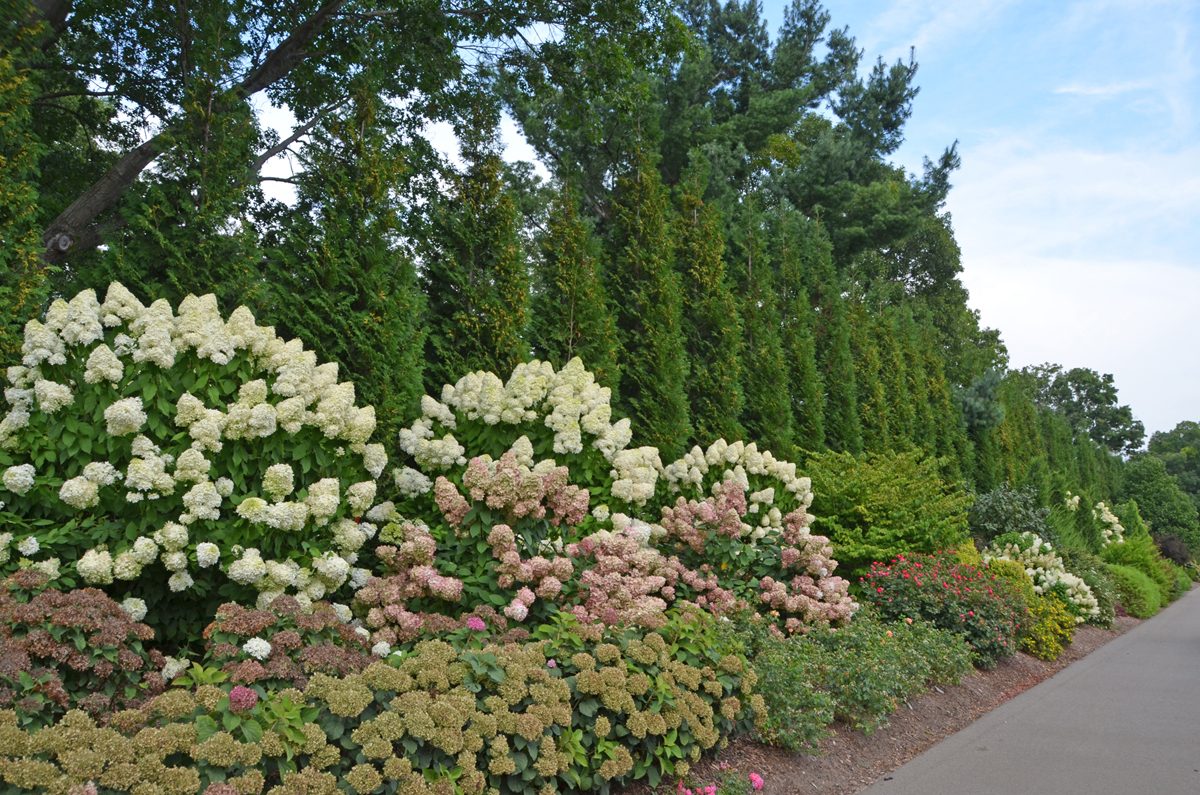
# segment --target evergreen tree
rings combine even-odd
[[[269,246],[264,265],[264,288],[258,313],[260,322],[274,323],[286,337],[298,337],[324,361],[338,362],[341,378],[354,380],[360,403],[374,404],[383,438],[388,438],[415,413],[423,388],[424,332],[421,321],[422,302],[413,265],[397,247],[404,227],[394,205],[388,201],[389,193],[404,176],[405,163],[389,146],[385,121],[377,116],[380,110],[375,98],[364,93],[348,112],[318,129],[305,152],[305,169],[298,177],[298,203],[266,238]]]
[[[742,328],[737,301],[727,280],[724,256],[725,247],[719,218],[715,210],[700,199],[701,187],[694,181],[687,181],[680,190],[676,254],[677,270],[682,278],[683,296],[682,313],[683,335],[690,368],[687,390],[693,425],[693,440],[703,445],[720,438],[734,440],[743,438],[744,431],[739,419],[743,410],[742,367]]]
[[[828,320],[824,329],[822,344],[819,348],[819,361],[826,387],[825,426],[826,443],[830,449],[841,452],[859,453],[863,451],[862,431],[858,410],[858,394],[847,307],[840,295],[832,294],[823,310],[828,312]]]
[[[856,304],[850,308],[851,347],[854,358],[858,403],[858,412],[861,424],[864,451],[881,452],[891,448],[891,434],[887,398],[881,378],[882,366],[878,348],[875,342],[874,325],[863,304]]]
[[[678,276],[674,270],[674,249],[667,218],[668,206],[658,171],[644,154],[638,155],[631,170],[619,179],[613,204],[606,286],[616,320],[622,370],[618,407],[631,418],[637,441],[658,447],[665,461],[682,453],[691,431],[686,385],[688,370],[682,327],[682,295]]]
[[[469,372],[486,369],[505,379],[515,366],[529,357],[525,336],[529,285],[520,238],[520,217],[503,179],[503,162],[490,141],[468,146],[466,172],[450,175],[451,189],[430,209],[431,231],[423,281],[428,309],[425,385],[429,394],[439,395],[443,384],[452,384]]]
[[[579,356],[601,383],[619,395],[620,370],[617,356],[618,344],[616,326],[601,278],[597,243],[578,211],[576,194],[565,188],[552,203],[545,234],[540,239],[540,256],[534,263],[534,284],[531,302],[530,338],[536,355],[560,367],[574,357]]]
[[[793,210],[777,215],[771,237],[776,251],[777,271],[777,292],[779,297],[781,321],[781,340],[788,369],[793,428],[795,443],[801,449],[817,451],[825,447],[824,408],[824,387],[817,364],[815,339],[813,329],[816,318],[805,284],[808,272],[819,268],[815,260],[831,258],[831,252],[817,225]]]
[[[880,381],[886,398],[891,445],[895,449],[915,445],[914,428],[916,413],[909,390],[906,364],[895,312],[885,310],[882,315],[876,318],[873,326],[880,360]]]
[[[743,420],[748,436],[762,447],[782,456],[791,456],[793,450],[791,388],[781,337],[781,319],[773,269],[768,257],[764,225],[765,218],[755,197],[746,197],[735,212],[729,250],[730,273],[740,299],[743,324],[743,381],[745,396]]]

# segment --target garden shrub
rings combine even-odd
[[[289,596],[280,596],[264,609],[251,609],[230,602],[219,607],[213,621],[204,631],[206,665],[223,670],[231,683],[246,685],[258,684],[269,689],[304,688],[310,676],[315,673],[337,676],[360,672],[377,658],[371,655],[369,640],[348,624],[349,611],[340,612],[327,603],[316,602],[306,611],[297,600]]]
[[[1118,594],[1119,602],[1128,614],[1138,618],[1149,618],[1159,611],[1163,602],[1163,594],[1154,581],[1139,569],[1129,566],[1117,564],[1106,564],[1106,568]]]
[[[0,712],[0,777],[15,791],[63,792],[92,780],[110,791],[125,792],[151,784],[168,791],[193,792],[224,783],[234,792],[260,792],[266,786],[281,782],[281,792],[371,793],[387,784],[388,791],[415,792],[511,793],[608,790],[639,779],[653,782],[686,775],[691,762],[723,735],[745,725],[761,704],[753,691],[755,676],[741,656],[730,653],[711,621],[692,614],[657,633],[624,632],[605,635],[597,645],[583,639],[568,622],[555,626],[554,637],[525,644],[478,644],[458,650],[445,641],[430,641],[343,678],[314,673],[304,690],[268,691],[264,697],[244,685],[229,692],[210,686],[168,692],[138,710],[119,713],[106,733],[81,713],[70,713],[52,734],[36,740],[17,726],[13,712]]]
[[[26,570],[7,577],[0,585],[0,709],[13,709],[17,725],[31,729],[50,725],[68,711],[76,708],[101,719],[162,690],[164,684],[159,672],[165,661],[161,653],[148,647],[154,631],[133,617],[145,613],[145,606],[132,600],[122,606],[97,589],[87,588],[61,592],[47,587],[48,578],[41,572]]]
[[[509,620],[533,625],[567,609],[584,622],[633,623],[652,629],[669,603],[686,599],[717,613],[729,610],[738,598],[770,607],[790,633],[848,620],[856,608],[845,580],[832,574],[837,566],[826,538],[810,533],[811,482],[797,475],[795,466],[749,444],[719,440],[664,467],[655,447],[628,449],[628,421],[611,422],[610,394],[575,359],[559,370],[537,361],[519,365],[505,383],[492,373],[475,372],[444,388],[441,401],[425,396],[420,418],[400,434],[402,453],[393,474],[397,498],[387,506],[394,520],[382,530],[379,554],[387,574],[357,595],[377,642],[409,643],[428,631],[453,627],[437,616],[460,620],[482,604],[502,611]]]
[[[972,669],[972,652],[961,636],[917,619],[884,623],[873,617],[859,615],[851,625],[834,631],[817,629],[805,636],[786,638],[765,630],[763,621],[743,620],[738,631],[748,643],[754,668],[759,676],[758,686],[766,705],[766,716],[756,727],[757,736],[764,742],[792,749],[812,749],[828,733],[827,728],[836,718],[866,733],[885,724],[900,702],[934,684],[955,684]]]
[[[120,598],[133,593],[148,602],[147,623],[179,642],[197,633],[219,601],[292,592],[306,600],[333,594],[349,582],[353,560],[375,529],[370,523],[357,523],[373,506],[376,479],[387,463],[383,445],[370,443],[376,420],[372,407],[356,407],[354,385],[339,381],[336,364],[322,364],[296,340],[284,341],[240,307],[224,320],[212,295],[184,298],[176,311],[162,299],[147,307],[116,282],[101,303],[92,289],[53,303],[43,319],[26,324],[22,364],[7,369],[9,411],[0,423],[0,468],[3,486],[0,522],[50,570],[61,569],[64,585],[81,581]]]
[[[1162,556],[1180,566],[1186,566],[1192,561],[1191,554],[1185,541],[1177,536],[1168,534],[1156,535],[1155,540]]]
[[[1021,650],[1039,659],[1051,661],[1058,658],[1066,646],[1071,643],[1076,623],[1075,617],[1057,595],[1052,594],[1047,596],[1035,596],[1029,606],[1029,618],[1021,637]]]
[[[997,536],[983,553],[985,561],[1000,559],[1014,560],[1022,564],[1033,582],[1035,591],[1041,597],[1052,593],[1058,596],[1075,616],[1078,623],[1099,618],[1100,610],[1096,597],[1083,579],[1067,570],[1062,558],[1057,554],[1051,544],[1035,534],[1026,533]]]
[[[1076,549],[1066,549],[1059,551],[1065,567],[1070,572],[1080,577],[1088,586],[1096,600],[1097,606],[1097,613],[1087,619],[1087,623],[1101,627],[1110,627],[1115,616],[1117,597],[1113,583],[1109,577],[1103,560],[1097,555],[1087,551]]]
[[[1185,567],[1173,564],[1171,564],[1174,572],[1175,580],[1175,597],[1176,599],[1190,591],[1192,584],[1191,574]]]
[[[862,581],[864,600],[878,609],[881,616],[888,620],[923,619],[942,629],[962,635],[975,654],[980,666],[989,667],[999,659],[1016,653],[1018,635],[1025,620],[1026,607],[1018,590],[984,568],[955,563],[953,553],[939,553],[932,555],[900,555],[887,564],[876,562]]]
[[[1161,555],[1149,533],[1130,534],[1124,543],[1111,545],[1102,551],[1101,556],[1106,563],[1132,567],[1140,571],[1154,582],[1165,600],[1170,600],[1175,589],[1174,573],[1169,569],[1169,564]]]
[[[971,533],[979,546],[986,547],[995,537],[1008,533],[1032,532],[1043,537],[1047,535],[1047,521],[1051,511],[1038,503],[1038,496],[1033,488],[1011,489],[1005,485],[991,491],[977,495],[969,511],[968,520]]]
[[[880,453],[857,457],[847,453],[819,453],[808,458],[807,467],[813,483],[815,520],[814,527],[832,540],[837,558],[849,577],[863,574],[873,561],[889,560],[898,553],[915,552],[927,553],[955,547],[968,538],[967,514],[973,498],[957,484],[947,481],[940,472],[938,461],[914,451]]]

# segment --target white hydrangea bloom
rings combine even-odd
[[[432,489],[432,480],[417,470],[407,467],[393,470],[394,484],[402,498],[407,498],[427,493]]]
[[[351,568],[350,577],[350,584],[352,589],[357,590],[364,586],[372,576],[370,570],[361,567]]]
[[[302,530],[309,517],[309,508],[307,504],[296,502],[272,503],[267,507],[264,524],[275,529],[292,532]]]
[[[260,524],[266,521],[269,505],[265,500],[257,497],[247,497],[237,506],[236,511],[239,516],[255,524]]]
[[[84,378],[87,383],[94,384],[106,381],[115,384],[121,381],[124,373],[124,365],[114,352],[105,344],[101,344],[93,349],[87,361]]]
[[[129,326],[137,340],[138,347],[133,352],[132,357],[135,362],[151,362],[164,369],[174,366],[177,350],[173,336],[175,320],[170,304],[163,299],[159,299],[131,320]]]
[[[392,652],[390,645],[384,641],[379,641],[372,646],[371,653],[376,656],[383,658],[388,656]]]
[[[21,408],[12,408],[0,422],[0,447],[12,447],[12,439],[15,439],[19,431],[27,426],[30,418],[29,412]]]
[[[35,319],[30,319],[24,327],[24,338],[22,348],[22,363],[27,367],[33,368],[43,363],[48,363],[54,365],[60,365],[66,362],[64,342],[53,329],[48,327]]]
[[[190,393],[186,392],[177,400],[176,407],[175,425],[182,427],[189,427],[194,423],[204,418],[206,414],[207,408],[201,400]]]
[[[34,383],[34,391],[39,409],[46,414],[53,414],[70,405],[74,402],[74,396],[70,388],[66,385],[44,379],[40,379]]]
[[[279,501],[292,494],[294,487],[294,472],[290,464],[273,464],[267,468],[263,478],[263,489],[272,500]]]
[[[126,551],[118,554],[113,561],[113,575],[116,580],[133,581],[140,577],[142,573],[143,567],[134,554],[130,551]]]
[[[376,493],[376,483],[372,480],[352,484],[346,490],[346,500],[354,515],[360,516],[370,508],[374,501]]]
[[[138,622],[142,621],[145,617],[148,609],[145,601],[139,598],[132,597],[128,597],[121,602],[121,607],[129,616],[133,621]]]
[[[189,539],[189,533],[187,527],[175,522],[167,522],[160,530],[156,531],[154,539],[163,549],[169,552],[181,551],[187,546]]]
[[[325,525],[336,513],[340,505],[340,484],[337,478],[324,478],[314,483],[308,487],[305,503],[314,522],[320,526]]]
[[[114,436],[120,436],[138,433],[147,420],[147,415],[144,409],[141,397],[136,396],[118,400],[106,408],[104,412],[108,434]]]
[[[181,592],[191,588],[194,584],[193,578],[185,571],[177,571],[168,578],[168,588],[173,592]]]
[[[108,462],[92,462],[85,465],[83,472],[84,477],[100,486],[107,486],[113,484],[118,478],[120,474],[116,467]]]
[[[138,562],[143,566],[152,564],[158,558],[159,550],[158,544],[151,538],[144,536],[139,536],[134,542],[131,548],[131,553]]]
[[[104,332],[101,320],[101,307],[94,290],[86,289],[74,296],[69,303],[66,320],[59,334],[69,345],[89,345],[102,337]]]
[[[533,467],[534,463],[534,450],[531,442],[526,435],[521,435],[513,444],[510,449],[514,456],[517,463],[527,467]]]
[[[165,552],[161,557],[162,565],[168,571],[175,572],[187,570],[188,560],[186,553],[182,551]]]
[[[11,552],[10,545],[13,540],[13,534],[9,532],[0,533],[0,564],[7,563],[11,557]]]
[[[91,549],[82,556],[76,564],[76,569],[82,579],[89,585],[98,585],[111,584],[113,580],[113,562],[111,556],[105,549]]]
[[[164,682],[169,683],[189,669],[189,664],[186,659],[167,656],[164,663],[161,673]]]
[[[17,549],[20,554],[28,558],[36,554],[40,549],[40,545],[36,537],[32,536],[28,536],[17,544]]]
[[[18,495],[23,495],[29,492],[35,484],[36,469],[32,464],[21,464],[8,467],[1,478],[6,489]]]
[[[353,615],[350,607],[342,603],[332,603],[331,606],[334,612],[343,623],[349,623],[353,620]]]
[[[326,584],[334,588],[340,587],[349,577],[351,570],[350,564],[340,556],[329,551],[313,559],[312,566],[314,571],[325,580]]]
[[[390,501],[386,501],[371,508],[363,517],[370,522],[379,523],[385,523],[394,519],[397,513],[394,503]]]
[[[640,505],[645,504],[654,494],[659,472],[663,469],[657,448],[646,446],[646,447],[618,451],[612,458],[613,469],[609,472],[614,481],[611,492],[613,496],[633,504]]]
[[[118,282],[112,282],[108,287],[104,303],[100,306],[101,320],[106,327],[115,327],[124,322],[130,322],[142,314],[145,310],[144,305],[126,288]]]
[[[259,583],[258,587],[270,590],[277,590],[281,592],[289,588],[295,587],[301,576],[301,567],[295,561],[289,560],[284,561],[268,560],[265,564],[265,580]]]
[[[343,519],[335,524],[333,537],[334,543],[342,553],[350,553],[357,552],[366,542],[368,537],[359,524],[349,519]]]
[[[259,582],[267,573],[266,565],[259,551],[254,548],[245,549],[241,558],[232,562],[229,566],[227,571],[229,578],[242,585],[253,585]]]
[[[388,462],[388,458],[384,446],[379,443],[363,444],[361,452],[363,459],[364,468],[370,473],[373,478],[378,479],[382,474]]]
[[[216,520],[220,518],[219,508],[222,502],[222,498],[213,482],[203,481],[196,484],[183,495],[182,501],[186,510],[180,517],[179,521],[186,525],[202,520]]]
[[[217,564],[220,557],[220,549],[215,543],[209,542],[202,542],[196,546],[196,551],[197,563],[200,568],[207,568]]]
[[[175,463],[174,479],[179,482],[188,482],[195,483],[207,480],[211,468],[211,464],[200,449],[194,448],[189,448],[180,454]]]
[[[226,498],[232,495],[234,487],[233,481],[227,477],[220,477],[215,482],[215,486],[218,493],[221,497]]]
[[[83,476],[78,476],[64,482],[59,491],[59,499],[74,508],[81,510],[96,506],[99,501],[99,494],[97,484]]]
[[[221,440],[227,416],[221,411],[214,409],[206,409],[203,416],[188,427],[189,436],[193,439],[193,446],[199,449],[212,452],[219,452],[224,448]]]
[[[114,353],[119,357],[123,357],[130,356],[137,348],[137,341],[129,335],[122,333],[118,333],[114,339],[113,346]]]
[[[59,578],[61,562],[59,558],[56,557],[33,563],[30,568],[43,574],[50,580],[55,580]],[[4,562],[2,553],[0,553],[0,562]]]

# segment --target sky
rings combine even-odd
[[[1050,362],[1113,374],[1121,398],[1152,433],[1200,417],[1200,1],[1079,0],[825,0],[834,27],[848,27],[863,51],[865,69],[880,55],[889,63],[915,50],[919,91],[895,162],[919,174],[923,156],[935,157],[956,140],[962,161],[947,203],[964,262],[961,278],[984,325],[1000,330],[1014,367]],[[782,20],[785,1],[767,0],[765,10],[773,31]]]

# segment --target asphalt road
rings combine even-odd
[[[1196,588],[1167,609],[988,714],[876,782],[859,795],[1200,795],[1200,588]]]

